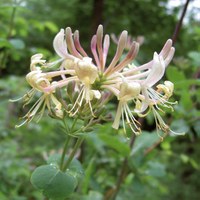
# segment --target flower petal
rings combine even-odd
[[[68,53],[67,49],[67,45],[65,39],[64,33],[64,29],[59,30],[61,31],[55,36],[53,43],[53,46],[57,54],[62,58],[68,58],[71,56]]]
[[[153,59],[153,63],[152,68],[149,74],[146,79],[142,82],[142,85],[147,85],[145,86],[151,87],[156,83],[163,77],[165,70],[165,64],[162,56],[159,56],[155,51]]]

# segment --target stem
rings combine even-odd
[[[68,145],[71,139],[71,138],[69,135],[66,140],[62,154],[60,165],[60,168],[62,171],[63,167],[64,159],[65,157]]]
[[[13,28],[14,26],[14,20],[16,13],[16,8],[17,10],[16,4],[17,6],[17,1],[15,0],[14,3],[14,4],[11,15],[9,26],[8,33],[6,38],[7,38],[8,41],[10,37],[11,37]],[[4,67],[5,66],[8,55],[8,53],[6,50],[3,52],[2,53],[0,64],[0,73],[1,75],[1,71]]]
[[[16,6],[17,3],[16,0],[15,0],[14,4],[15,4],[12,11],[11,16],[9,29],[7,37],[8,40],[11,36],[13,27],[14,27],[14,20],[16,12],[17,7]]]
[[[78,118],[77,116],[74,120],[74,121],[71,127],[71,131],[73,131],[75,125],[78,119]]]
[[[172,38],[173,44],[176,42],[177,38],[181,28],[183,20],[185,16],[189,2],[191,1],[189,0],[186,1],[186,2],[180,18],[180,19],[177,24],[175,28],[175,30]]]
[[[79,137],[73,149],[73,150],[70,155],[68,159],[64,165],[62,169],[62,171],[65,171],[71,162],[75,155],[78,149],[82,143],[84,139],[83,137]]]
[[[124,180],[126,176],[127,172],[128,157],[126,157],[123,162],[121,169],[120,174],[116,183],[116,187],[114,191],[111,196],[111,198],[113,200],[117,199],[116,198],[122,183],[123,183]],[[131,150],[133,148],[136,136],[137,135],[133,134],[132,135],[129,146],[130,146]],[[110,199],[110,198],[106,198],[109,199]]]

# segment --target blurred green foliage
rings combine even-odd
[[[198,42],[200,38],[200,30],[198,22],[192,19],[190,23],[184,26],[179,36],[176,46],[177,52],[173,63],[167,70],[166,77],[175,84],[175,94],[173,98],[179,102],[175,107],[175,111],[172,115],[166,111],[166,120],[174,131],[181,132],[187,132],[186,136],[173,137],[169,135],[163,142],[158,143],[160,139],[154,129],[153,116],[149,116],[143,123],[144,133],[136,139],[133,149],[128,146],[129,141],[121,134],[122,130],[114,131],[109,122],[95,128],[95,132],[89,133],[82,148],[80,159],[85,170],[85,176],[70,199],[91,200],[101,200],[112,191],[117,181],[124,158],[128,155],[127,174],[118,195],[117,200],[136,199],[173,200],[178,199],[187,200],[199,200],[200,174],[200,151],[198,143],[200,142],[200,68],[200,46]],[[92,34],[92,25],[93,0],[72,0],[68,1],[62,0],[41,0],[0,0],[0,114],[0,200],[38,200],[43,199],[42,194],[34,189],[29,181],[31,173],[37,166],[45,164],[47,157],[53,153],[60,153],[66,135],[60,128],[60,123],[46,116],[38,124],[33,122],[19,129],[14,128],[27,108],[22,109],[20,103],[12,103],[7,100],[22,96],[28,90],[24,76],[29,69],[30,56],[39,52],[44,54],[47,59],[54,59],[54,52],[52,46],[52,40],[58,30],[67,26],[80,30],[81,40],[86,48],[90,44],[86,43]],[[178,7],[169,14],[166,6],[167,0],[116,1],[104,1],[103,19],[102,23],[105,27],[105,31],[109,33],[118,33],[124,29],[134,36],[143,35],[145,40],[137,61],[142,63],[151,58],[154,50],[159,50],[166,39],[171,37],[177,20]],[[151,149],[158,142],[157,148]],[[114,109],[115,105],[109,106]]]

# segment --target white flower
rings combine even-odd
[[[103,26],[99,25],[96,33],[91,40],[91,50],[93,58],[89,57],[80,44],[78,31],[72,32],[71,28],[61,29],[54,39],[53,44],[55,51],[60,58],[51,64],[42,59],[42,54],[37,54],[32,56],[30,70],[26,77],[27,81],[32,88],[23,98],[25,101],[25,105],[31,102],[36,92],[41,95],[38,100],[24,117],[26,118],[25,122],[31,121],[37,113],[41,117],[46,106],[50,113],[53,112],[59,117],[63,117],[63,109],[61,104],[55,96],[55,92],[58,88],[64,94],[66,93],[69,83],[73,84],[74,92],[78,95],[74,95],[75,99],[65,96],[64,99],[60,99],[62,103],[66,101],[70,101],[69,107],[65,106],[65,111],[72,117],[81,112],[84,108],[89,109],[95,119],[93,102],[94,98],[101,106],[104,94],[108,92],[114,94],[119,101],[115,118],[112,127],[118,129],[120,125],[121,117],[124,130],[126,132],[125,127],[126,122],[135,134],[139,134],[140,130],[139,123],[136,119],[133,114],[145,117],[151,110],[155,118],[157,128],[166,131],[170,130],[161,117],[159,111],[163,112],[161,108],[166,107],[172,109],[173,103],[167,100],[172,96],[174,87],[170,81],[166,81],[162,84],[156,85],[164,75],[166,68],[172,59],[175,50],[172,46],[172,40],[168,40],[159,54],[155,52],[152,60],[144,65],[136,66],[132,63],[138,52],[140,45],[136,42],[131,42],[129,37],[127,31],[123,31],[120,36],[117,43],[117,48],[114,56],[110,63],[107,62],[107,57],[110,44],[110,39],[109,35],[103,35]],[[129,44],[129,51],[124,55],[124,51],[127,46]]]
[[[124,120],[125,118],[127,122],[132,131],[136,134],[138,134],[140,133],[140,129],[137,125],[138,123],[136,119],[134,117],[130,109],[129,108],[128,103],[129,101],[133,101],[138,98],[138,96],[140,93],[141,87],[139,83],[135,82],[130,83],[124,82],[122,83],[121,83],[119,92],[118,97],[119,102],[118,105],[117,111],[114,122],[112,126],[113,128],[117,129],[119,128],[120,120],[121,116],[122,118],[122,119],[124,131],[125,133],[125,120]]]

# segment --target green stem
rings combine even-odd
[[[66,154],[67,148],[71,139],[70,135],[69,137],[68,135],[64,146],[64,148],[62,154],[60,165],[60,168],[62,171],[63,167],[64,159]]]
[[[65,171],[71,162],[75,155],[78,149],[82,143],[84,139],[83,137],[79,137],[75,145],[73,150],[70,155],[68,159],[64,165],[62,169],[62,171]]]
[[[15,0],[14,4],[15,4],[12,11],[9,26],[10,24],[9,29],[7,36],[7,40],[8,39],[11,37],[12,31],[14,27],[14,21],[16,13],[17,5],[17,4],[16,0]]]
[[[122,166],[121,167],[120,173],[117,180],[114,192],[112,194],[111,198],[108,199],[115,200],[116,198],[118,193],[122,183],[123,183],[124,180],[127,174],[128,158],[129,157],[126,157],[123,162]],[[136,137],[136,135],[134,134],[132,134],[129,146],[130,146],[130,150],[131,149],[133,148]]]
[[[67,133],[71,132],[70,131],[68,126],[65,121],[65,119],[63,119],[63,123]]]
[[[14,21],[16,13],[17,5],[17,4],[16,0],[14,2],[14,4],[11,15],[9,26],[8,33],[6,38],[7,38],[8,41],[12,35],[12,31],[14,27]],[[5,69],[5,65],[7,60],[8,55],[8,51],[4,50],[6,51],[2,52],[2,54],[0,62],[0,73],[1,75],[1,71],[4,67]]]
[[[74,121],[71,127],[71,131],[73,131],[75,125],[78,119],[78,118],[77,116],[74,120]]]

